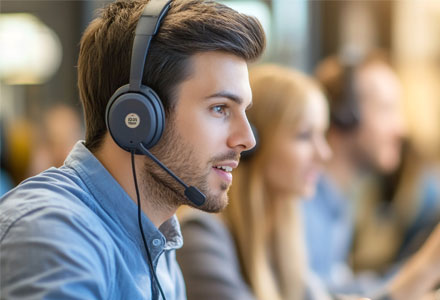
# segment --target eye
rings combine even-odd
[[[211,107],[211,111],[216,114],[224,116],[229,116],[229,111],[227,106],[223,104],[219,105],[216,105]]]
[[[305,140],[310,140],[312,137],[312,131],[310,130],[304,130],[302,131],[301,131],[295,135],[295,139],[300,140],[307,141]]]

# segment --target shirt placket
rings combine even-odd
[[[154,271],[156,272],[158,263],[160,257],[163,252],[165,241],[164,237],[157,235],[155,235],[149,239],[148,244],[150,254]],[[160,295],[158,287],[159,282],[158,282],[153,278],[153,274],[150,274],[152,282],[154,282],[154,284],[152,284],[152,299],[160,299]],[[159,280],[159,278],[156,279]],[[157,277],[157,272],[156,275]]]

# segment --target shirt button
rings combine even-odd
[[[153,242],[153,246],[157,247],[161,245],[161,241],[158,239],[153,239],[152,244]]]

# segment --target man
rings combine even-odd
[[[354,205],[359,192],[359,183],[366,173],[388,173],[394,171],[400,163],[401,143],[404,136],[404,129],[401,110],[401,86],[395,73],[383,55],[378,52],[373,52],[355,65],[345,65],[340,58],[332,57],[326,59],[317,67],[317,77],[327,94],[330,106],[331,124],[328,133],[328,142],[333,151],[333,156],[327,166],[325,175],[320,179],[315,198],[305,203],[304,211],[305,217],[306,239],[311,267],[333,292],[348,292],[374,295],[374,289],[382,290],[383,279],[359,278],[354,279],[348,264],[356,213]],[[428,244],[409,262],[385,288],[398,300],[403,294],[410,299],[413,292],[419,292],[415,286],[429,286],[439,279],[438,272],[431,272],[424,261],[438,261],[438,257],[433,256]],[[440,236],[438,228],[437,233],[432,235],[430,245],[438,245]],[[424,287],[423,291],[430,290]]]
[[[328,133],[328,142],[334,154],[326,169],[326,173],[320,181],[314,199],[305,203],[306,237],[310,255],[310,263],[315,272],[330,286],[339,286],[350,275],[347,265],[354,224],[354,198],[358,188],[357,184],[362,175],[371,171],[389,172],[395,169],[400,161],[401,142],[404,132],[400,110],[400,85],[396,75],[382,55],[375,52],[353,65],[345,64],[342,58],[333,56],[326,59],[317,66],[317,77],[327,94],[330,108],[330,127]],[[324,250],[322,243],[328,245]]]
[[[126,1],[112,3],[88,26],[81,40],[78,67],[78,84],[86,122],[86,141],[77,143],[61,168],[51,169],[25,181],[0,201],[0,240],[1,298],[28,299],[149,299],[185,299],[185,290],[181,274],[175,260],[174,250],[183,245],[175,212],[182,203],[198,207],[185,197],[182,187],[151,159],[122,149],[106,128],[106,118],[112,118],[106,107],[114,92],[132,79],[130,64],[135,29],[147,1]],[[246,109],[252,104],[248,77],[247,62],[258,58],[264,49],[265,39],[261,25],[256,19],[236,12],[229,8],[211,1],[195,0],[174,0],[171,4],[152,42],[146,59],[142,82],[154,90],[161,99],[166,119],[162,137],[149,149],[154,156],[187,184],[198,188],[207,198],[199,208],[206,211],[220,211],[227,203],[227,191],[232,179],[230,171],[237,166],[240,152],[252,148],[255,143],[246,115]],[[143,215],[138,227],[136,199],[141,203]],[[131,118],[126,125],[133,125]]]

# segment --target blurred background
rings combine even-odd
[[[408,135],[413,151],[409,161],[416,157],[435,165],[440,157],[440,0],[364,1],[256,0],[221,1],[242,12],[253,15],[260,19],[268,36],[268,46],[262,61],[280,63],[312,74],[318,62],[327,55],[343,52],[352,49],[362,53],[378,47],[389,51],[404,88],[404,101]],[[77,88],[77,74],[76,67],[81,34],[95,15],[95,11],[110,1],[39,1],[1,0],[0,5],[0,71],[1,177],[1,194],[26,178],[52,166],[60,166],[75,142],[84,136],[83,120]],[[387,256],[382,252],[376,255],[368,252],[359,254],[362,262],[358,263],[359,268],[381,265],[387,261]],[[392,193],[384,193],[385,203],[391,202]],[[440,181],[433,184],[440,187]]]

